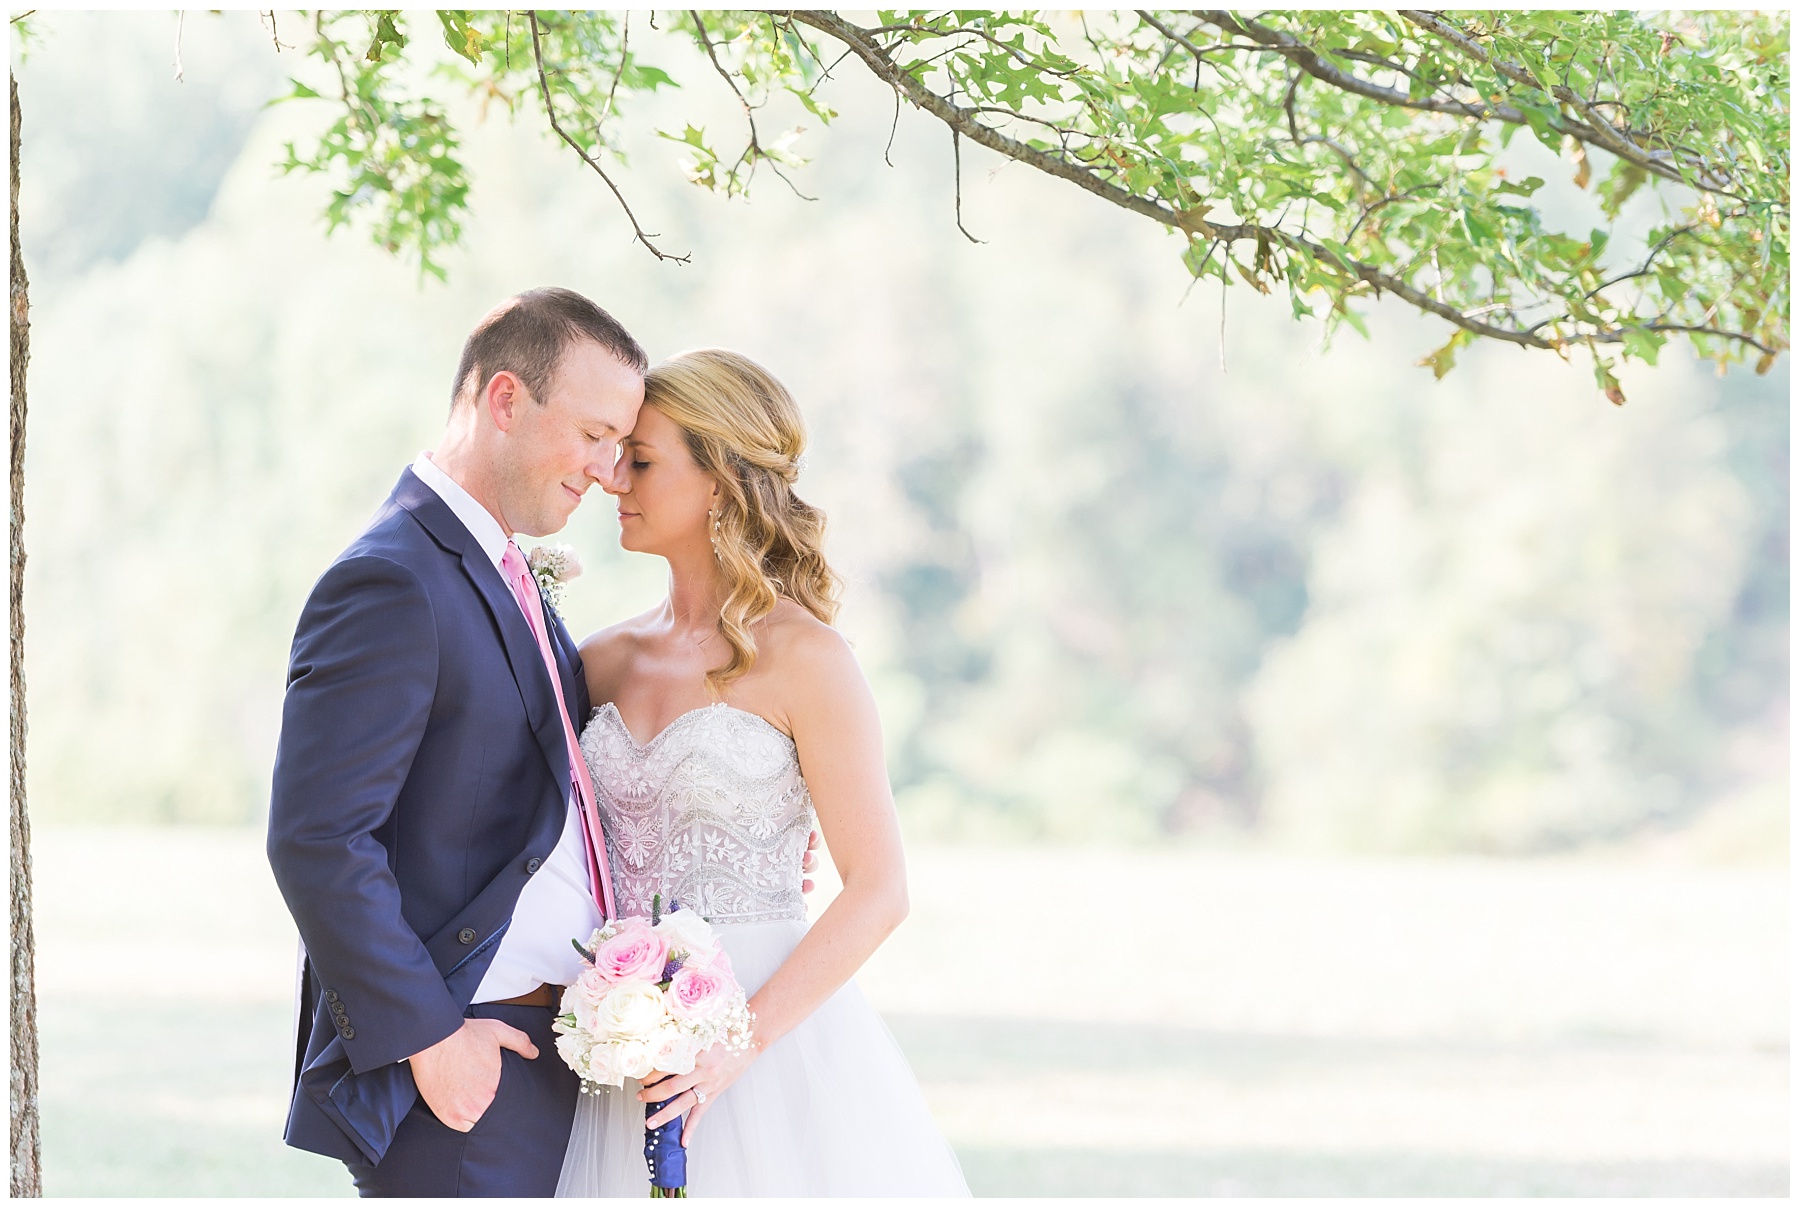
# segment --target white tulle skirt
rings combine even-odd
[[[714,1101],[700,1122],[688,1154],[688,1187],[690,1196],[969,1196],[957,1159],[933,1120],[905,1057],[881,1018],[852,981],[760,1056],[740,1078]],[[635,1080],[581,1097],[556,1194],[560,1197],[646,1197],[649,1177],[642,1153],[644,1112]],[[753,995],[794,949],[807,928],[801,921],[716,926],[744,989]]]

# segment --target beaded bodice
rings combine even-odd
[[[815,815],[792,740],[760,716],[721,703],[685,712],[644,745],[632,738],[615,706],[609,702],[594,712],[579,741],[595,785],[618,910],[624,915],[650,915],[655,894],[718,924],[805,918],[801,864]]]

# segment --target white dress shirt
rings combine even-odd
[[[476,1003],[497,1001],[526,994],[542,984],[571,985],[584,966],[570,941],[584,942],[604,922],[591,890],[581,819],[572,788],[563,832],[551,854],[524,886],[492,962],[471,1000]],[[509,539],[492,514],[423,452],[411,467],[416,476],[439,495],[474,537],[498,573]]]

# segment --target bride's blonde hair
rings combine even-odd
[[[645,400],[681,428],[693,461],[720,484],[711,536],[728,587],[718,626],[732,652],[728,663],[707,673],[709,685],[717,691],[750,671],[758,658],[752,627],[786,597],[829,625],[836,616],[841,583],[822,555],[825,515],[792,492],[806,440],[805,426],[796,403],[782,384],[751,359],[723,349],[701,349],[678,354],[651,369],[645,379]]]

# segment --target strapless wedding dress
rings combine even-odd
[[[617,906],[623,915],[650,915],[653,894],[695,910],[713,924],[745,990],[753,995],[790,954],[806,931],[801,862],[815,814],[792,740],[757,715],[719,703],[683,714],[646,744],[637,744],[610,703],[595,711],[581,738],[605,829]],[[687,1154],[690,1196],[968,1196],[957,1159],[935,1125],[906,1059],[879,1016],[852,981],[768,1049],[708,1107]],[[642,1154],[644,1113],[635,1080],[580,1099],[556,1195],[646,1197],[649,1177]]]

